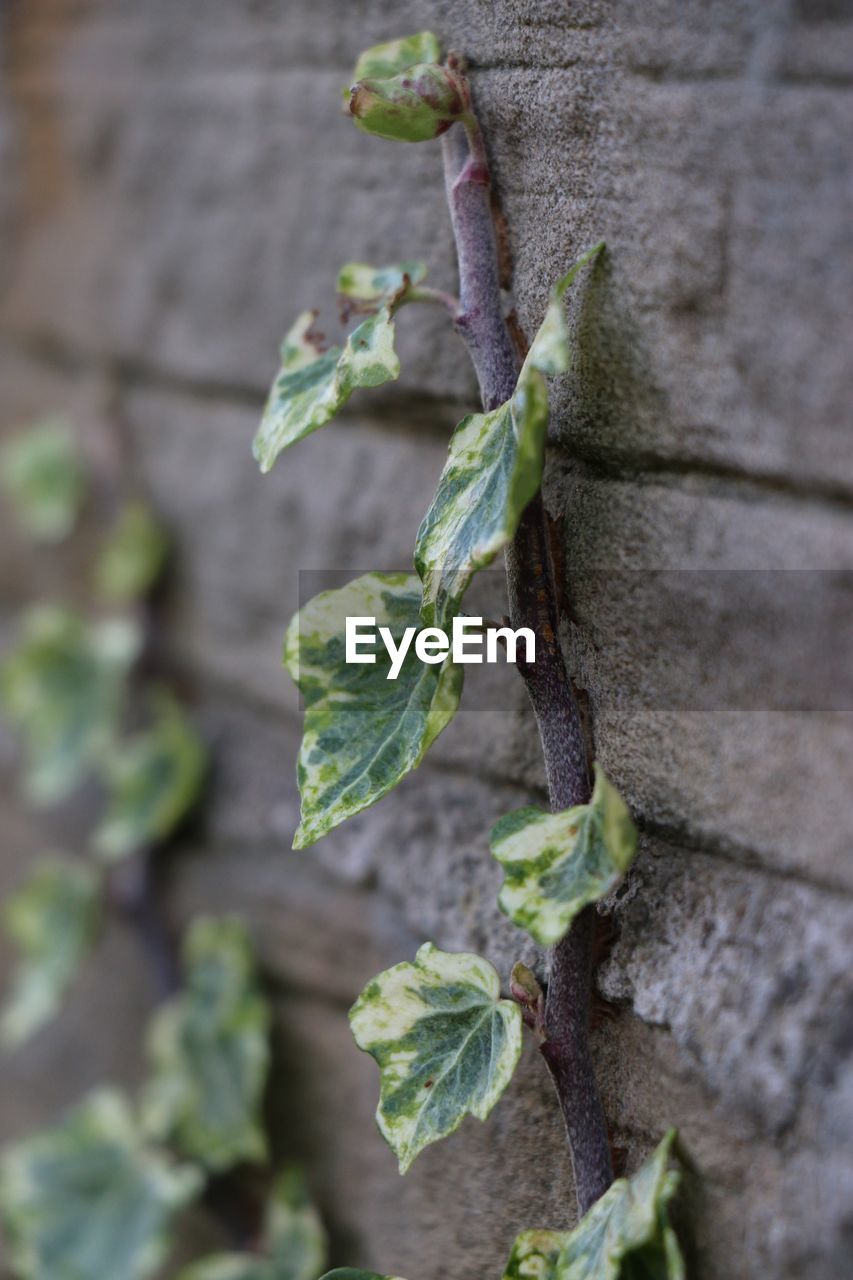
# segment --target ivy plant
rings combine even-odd
[[[511,625],[529,627],[536,639],[536,658],[517,663],[538,721],[551,809],[522,808],[501,818],[491,834],[491,851],[505,871],[499,903],[513,922],[550,950],[546,991],[532,971],[517,964],[510,978],[511,999],[501,997],[500,977],[486,960],[470,954],[447,954],[427,942],[415,957],[380,974],[368,984],[349,1013],[355,1041],[376,1060],[381,1075],[377,1123],[405,1172],[426,1145],[453,1134],[467,1114],[484,1120],[510,1081],[521,1050],[522,1025],[532,1028],[556,1087],[572,1151],[580,1222],[572,1232],[521,1232],[505,1274],[558,1280],[681,1279],[684,1265],[666,1211],[678,1179],[669,1169],[671,1133],[635,1177],[614,1182],[607,1130],[587,1050],[593,909],[617,887],[634,858],[638,838],[626,805],[596,762],[589,762],[584,730],[558,638],[564,618],[541,491],[547,439],[548,379],[566,374],[572,363],[571,336],[564,309],[566,294],[603,254],[603,242],[583,252],[550,289],[541,323],[525,351],[506,322],[497,253],[488,157],[463,59],[453,53],[443,60],[436,36],[425,31],[373,47],[360,56],[345,102],[361,132],[403,143],[442,139],[447,194],[459,260],[459,298],[427,286],[424,263],[346,264],[337,277],[344,318],[356,321],[343,346],[324,348],[311,311],[301,314],[283,340],[281,363],[253,446],[264,472],[290,447],[333,419],[361,387],[377,387],[400,373],[394,342],[397,316],[411,302],[442,306],[467,345],[481,385],[482,410],[464,417],[451,437],[448,459],[416,537],[413,574],[369,573],[306,604],[289,625],[283,659],[304,700],[304,731],[297,769],[302,814],[293,845],[302,849],[384,796],[418,764],[461,704],[462,672],[450,657],[428,666],[409,651],[398,673],[380,653],[366,666],[347,661],[346,619],[374,617],[396,647],[407,628],[451,628],[475,574],[505,552]],[[346,1270],[329,1273],[336,1280],[378,1280],[372,1273]]]
[[[100,1087],[55,1123],[5,1150],[0,1165],[0,1209],[10,1246],[10,1265],[22,1280],[145,1280],[162,1268],[181,1210],[201,1197],[209,1180],[250,1164],[268,1190],[267,1203],[258,1205],[258,1229],[263,1228],[264,1255],[217,1256],[194,1264],[187,1273],[206,1280],[315,1280],[326,1264],[324,1232],[298,1170],[272,1168],[262,1111],[271,1062],[269,1008],[261,990],[249,933],[238,918],[197,918],[184,936],[182,974],[172,962],[169,942],[147,890],[150,856],[172,839],[198,798],[206,776],[206,748],[183,707],[169,689],[140,678],[136,666],[153,623],[147,600],[167,560],[168,542],[160,523],[138,498],[122,503],[95,563],[90,583],[101,613],[93,619],[58,605],[41,605],[23,616],[18,645],[5,660],[2,676],[3,709],[24,744],[25,793],[43,805],[57,802],[83,781],[96,780],[103,810],[85,850],[45,855],[2,905],[3,924],[17,958],[0,1018],[0,1041],[7,1052],[20,1046],[58,1013],[107,911],[119,902],[127,920],[139,922],[166,996],[147,1029],[149,1073],[136,1099],[108,1086]],[[74,436],[51,429],[50,493],[84,490],[83,462],[66,448]],[[14,469],[22,520],[47,483],[36,467]],[[14,441],[13,458],[39,460],[46,450],[42,426],[31,444],[25,436]],[[118,878],[117,862],[137,867],[129,900]],[[71,470],[74,486],[59,484],[62,466]]]

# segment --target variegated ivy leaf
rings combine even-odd
[[[8,718],[24,739],[26,787],[34,803],[52,803],[64,797],[101,761],[113,739],[122,704],[126,677],[142,643],[138,627],[127,621],[113,621],[91,626],[67,610],[49,606],[35,608],[25,616],[21,643],[4,664],[0,678],[0,701]]]
[[[448,954],[427,943],[419,949],[414,963],[401,963],[378,975],[364,990],[349,1014],[355,1042],[377,1060],[382,1078],[377,1120],[381,1132],[398,1157],[401,1174],[406,1172],[417,1155],[429,1144],[454,1132],[468,1113],[484,1121],[510,1081],[521,1051],[521,1010],[515,1002],[500,998],[499,976],[488,962],[470,953]]]
[[[151,727],[117,747],[105,765],[104,780],[108,794],[107,812],[93,836],[94,851],[107,860],[117,860],[169,836],[196,802],[203,782],[206,765],[206,752],[203,744],[179,705],[163,691],[154,701],[154,715]]]
[[[200,1176],[194,1168],[178,1167],[144,1144],[126,1099],[114,1090],[102,1090],[90,1096],[55,1127],[23,1141],[5,1153],[0,1170],[0,1205],[8,1238],[12,1267],[25,1280],[141,1280],[158,1270],[167,1251],[169,1219],[200,1190]]]
[[[337,1268],[325,1274],[320,1280],[401,1280],[401,1277],[387,1276],[355,1268]]]
[[[8,1047],[16,1047],[53,1017],[94,937],[97,926],[99,879],[89,867],[65,859],[51,858],[42,860],[28,880],[4,902],[2,911],[5,930],[19,957],[9,996],[0,1020],[0,1040]]]
[[[156,582],[163,568],[169,548],[169,540],[163,528],[143,503],[131,501],[121,512],[116,526],[102,550],[95,568],[95,586],[100,597],[112,603],[125,604],[143,598]]]
[[[151,1026],[148,1046],[153,1069],[142,1102],[143,1123],[149,1135],[173,1142],[181,1152],[212,1170],[222,1170],[241,1160],[262,1160],[267,1152],[260,1114],[269,1063],[268,1008],[257,988],[251,947],[244,925],[236,919],[199,919],[193,923],[184,947],[185,990],[157,1012]]]
[[[353,72],[353,82],[368,78],[389,78],[416,64],[437,63],[441,58],[441,46],[433,33],[425,31],[420,33],[373,46],[361,54]]]
[[[565,372],[571,367],[571,348],[563,301],[565,294],[583,267],[592,261],[604,249],[604,242],[600,242],[583,254],[562,278],[557,281],[552,288],[544,320],[533,341],[528,356],[528,365],[550,376]]]
[[[638,837],[625,803],[596,764],[595,783],[590,803],[552,814],[530,807],[517,810],[500,819],[491,832],[491,851],[504,868],[505,878],[499,897],[500,908],[520,927],[526,929],[540,945],[552,945],[564,936],[580,909],[605,897],[619,882],[634,857]]]
[[[630,1179],[618,1179],[568,1236],[557,1261],[555,1280],[633,1280],[637,1276],[651,1280],[684,1280],[685,1270],[677,1239],[667,1217],[667,1206],[678,1188],[680,1175],[668,1167],[675,1131],[671,1130],[645,1165]]]
[[[327,1261],[327,1239],[319,1214],[309,1199],[302,1174],[295,1168],[280,1174],[273,1189],[266,1216],[261,1255],[220,1254],[194,1264],[181,1273],[178,1280],[318,1280]]]
[[[541,485],[548,414],[547,391],[542,377],[529,368],[521,375],[514,397],[493,411],[466,416],[456,429],[433,502],[420,527],[415,548],[415,565],[423,584],[423,618],[426,624],[446,627],[456,613],[473,574],[490,563],[515,534],[522,512]]]
[[[528,1230],[519,1234],[514,1241],[510,1255],[505,1268],[503,1280],[556,1280],[556,1267],[559,1256],[569,1236],[567,1232],[544,1230]]]
[[[419,764],[426,751],[458,709],[464,670],[447,659],[439,666],[420,662],[411,646],[395,681],[389,679],[390,661],[384,645],[379,644],[374,665],[345,663],[345,621],[348,616],[375,617],[377,627],[387,627],[396,646],[406,628],[420,628],[420,585],[415,575],[374,573],[362,576],[340,590],[321,593],[295,616],[285,638],[284,663],[305,698],[305,721],[297,771],[302,805],[301,822],[294,840],[294,848],[306,847],[337,825],[379,800]]]
[[[283,450],[327,423],[336,415],[357,387],[376,387],[399,376],[400,366],[394,347],[393,305],[386,302],[350,334],[343,349],[337,346],[321,352],[319,341],[311,332],[316,313],[304,312],[285,337],[282,347],[282,365],[270,392],[259,429],[254,440],[253,453],[263,472],[268,472]]]
[[[685,1280],[684,1265],[677,1239],[667,1217],[667,1207],[678,1186],[679,1174],[667,1168],[676,1131],[670,1131],[644,1166],[631,1179],[618,1179],[599,1201],[595,1203],[573,1231],[524,1231],[516,1238],[502,1280]]]
[[[7,443],[0,452],[0,485],[13,505],[22,524],[29,534],[37,539],[52,542],[60,541],[70,533],[77,519],[84,495],[84,477],[73,432],[68,422],[62,418],[53,418],[31,428]]]
[[[415,261],[408,261],[399,264],[378,268],[362,263],[348,263],[341,268],[337,281],[337,292],[339,296],[367,303],[374,303],[396,297],[408,285],[415,285],[423,281],[427,273],[426,263]]]

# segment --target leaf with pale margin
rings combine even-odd
[[[8,1238],[12,1265],[23,1280],[141,1280],[159,1270],[167,1251],[170,1219],[200,1191],[201,1178],[194,1168],[174,1166],[163,1154],[145,1146],[127,1100],[119,1092],[103,1089],[91,1095],[55,1127],[26,1139],[5,1152],[0,1169],[0,1205]]]
[[[419,284],[425,279],[427,272],[426,263],[415,261],[409,261],[378,268],[368,264],[354,262],[345,264],[340,270],[337,281],[336,291],[339,296],[363,302],[375,303],[395,298],[409,285]]]
[[[21,733],[24,743],[26,789],[34,803],[50,804],[63,798],[103,759],[113,741],[123,701],[127,674],[141,647],[140,629],[129,621],[118,620],[91,625],[64,609],[42,605],[25,614],[21,642],[4,664],[0,678],[0,702],[13,727]]]
[[[251,945],[244,925],[238,920],[200,918],[193,923],[184,946],[185,990],[158,1011],[150,1027],[149,1045],[152,1073],[142,1098],[143,1127],[150,1136],[173,1142],[179,1151],[214,1171],[221,1171],[241,1160],[264,1160],[267,1151],[260,1113],[269,1065],[269,1017],[266,1003],[258,991]]]
[[[400,1277],[382,1275],[361,1269],[344,1267],[346,1268],[338,1268],[326,1273],[320,1280],[401,1280]]]
[[[557,1261],[570,1233],[550,1230],[528,1230],[519,1234],[514,1241],[510,1255],[505,1267],[503,1280],[555,1280]]]
[[[568,371],[571,364],[571,348],[563,301],[566,292],[584,266],[593,261],[605,246],[603,240],[584,253],[569,270],[552,288],[546,314],[531,346],[526,362],[544,374],[552,376]]]
[[[404,962],[376,976],[361,994],[348,1016],[357,1045],[376,1059],[381,1075],[380,1101],[376,1116],[380,1130],[399,1159],[400,1173],[405,1173],[417,1155],[428,1145],[454,1132],[468,1113],[484,1121],[510,1081],[521,1053],[522,1021],[519,1005],[500,997],[499,977],[491,965],[473,953],[448,954],[427,943],[418,950],[414,964]]]
[[[108,602],[122,604],[130,603],[143,598],[155,584],[162,571],[169,550],[169,540],[163,528],[142,502],[132,502],[123,507],[116,525],[98,557],[95,570],[95,585],[99,596]]]
[[[352,77],[353,83],[368,78],[385,79],[396,75],[417,64],[438,63],[441,58],[441,48],[437,38],[433,33],[426,31],[410,36],[375,45],[362,53],[357,61]]]
[[[94,851],[105,860],[116,861],[142,848],[163,841],[174,831],[196,802],[204,779],[207,759],[204,745],[181,708],[170,695],[162,691],[153,701],[153,722],[150,728],[117,746],[104,767],[104,781],[108,796],[107,810],[93,837]]]
[[[550,814],[529,806],[506,814],[493,828],[490,839],[492,855],[503,865],[505,877],[499,896],[499,906],[517,926],[526,929],[539,945],[552,945],[565,935],[576,915],[587,905],[601,900],[616,887],[633,860],[638,837],[626,805],[597,764],[591,803]]]
[[[252,451],[263,473],[268,472],[282,451],[327,423],[337,414],[358,387],[376,387],[399,376],[400,364],[394,349],[394,324],[392,303],[385,303],[350,334],[343,349],[334,347],[322,352],[311,334],[315,313],[306,311],[297,320],[283,341],[281,368],[271,389]]]
[[[85,480],[72,428],[64,418],[52,418],[30,428],[8,442],[0,452],[0,485],[13,505],[24,529],[35,539],[47,542],[59,542],[71,532],[77,520],[84,496]]]
[[[54,1016],[95,936],[98,921],[99,879],[89,867],[59,858],[46,858],[39,863],[30,878],[5,901],[2,910],[5,931],[19,956],[8,1000],[0,1017],[0,1040],[7,1048],[20,1045]]]
[[[676,1131],[670,1130],[651,1157],[634,1176],[617,1180],[571,1232],[525,1231],[516,1238],[502,1280],[685,1280],[684,1264],[677,1239],[668,1219],[667,1207],[679,1185],[680,1175],[668,1167]]]
[[[470,415],[463,419],[452,436],[449,457],[441,476],[436,494],[417,534],[414,564],[423,583],[422,613],[425,624],[446,627],[453,619],[474,573],[491,563],[514,535],[524,509],[541,486],[548,413],[547,391],[542,377],[528,368],[521,376],[514,397],[489,413]]]
[[[199,1261],[180,1273],[178,1280],[318,1280],[327,1261],[327,1237],[320,1217],[308,1196],[304,1179],[299,1170],[292,1168],[279,1175],[273,1188],[266,1214],[261,1255],[221,1254]]]
[[[389,681],[390,659],[380,641],[374,665],[345,663],[345,621],[348,616],[375,617],[377,627],[387,626],[398,645],[405,627],[420,629],[421,587],[415,575],[376,573],[361,576],[340,590],[324,592],[308,603],[291,622],[285,640],[284,663],[305,699],[305,721],[297,771],[302,806],[301,821],[294,840],[294,848],[305,848],[341,822],[378,801],[418,765],[431,744],[456,713],[461,695],[464,670],[447,658],[440,666],[421,663],[411,646],[397,679]]]

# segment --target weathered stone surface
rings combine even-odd
[[[318,301],[331,323],[333,271],[344,258],[429,257],[437,283],[452,287],[453,269],[436,147],[400,148],[361,137],[337,114],[338,90],[365,43],[429,25],[469,55],[515,253],[517,304],[528,333],[540,319],[549,284],[581,247],[604,235],[610,252],[571,304],[579,358],[556,388],[548,505],[563,518],[575,628],[566,636],[573,672],[589,694],[597,754],[644,828],[644,853],[613,905],[620,933],[599,985],[620,1007],[592,1038],[608,1119],[633,1169],[672,1122],[690,1158],[683,1216],[694,1280],[837,1280],[849,1259],[851,1186],[849,761],[853,735],[846,654],[851,612],[850,281],[849,12],[835,0],[792,4],[480,0],[287,4],[258,0],[49,0],[15,8],[5,28],[9,74],[1,106],[0,423],[5,430],[56,406],[72,410],[91,457],[149,495],[175,533],[176,555],[163,618],[165,642],[216,756],[209,805],[172,862],[169,907],[176,925],[198,910],[244,910],[253,923],[277,1008],[279,1061],[271,1099],[278,1155],[304,1161],[334,1235],[334,1260],[420,1278],[496,1274],[518,1226],[564,1226],[572,1187],[553,1098],[534,1053],[487,1128],[468,1121],[447,1147],[427,1151],[404,1182],[374,1130],[375,1066],[352,1047],[343,1012],[367,978],[429,937],[445,947],[482,949],[505,974],[513,959],[542,960],[499,913],[487,830],[500,813],[544,794],[536,731],[515,673],[471,669],[463,710],[415,774],[381,804],[299,856],[288,851],[297,816],[298,701],[278,662],[284,626],[299,602],[298,570],[406,567],[454,422],[475,400],[463,352],[428,314],[404,315],[402,383],[368,397],[261,478],[248,451],[283,330],[296,310]],[[130,939],[114,932],[60,1021],[4,1071],[0,1137],[35,1126],[97,1078],[136,1079],[149,989]],[[90,533],[71,552],[33,558],[3,518],[0,530],[0,642],[24,599],[87,591]],[[87,799],[34,830],[3,792],[4,892],[44,838],[86,839]],[[506,608],[499,574],[472,596],[490,617]]]

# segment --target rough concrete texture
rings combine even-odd
[[[589,698],[596,753],[631,805],[643,835],[639,862],[609,906],[618,937],[596,980],[617,1011],[593,1035],[608,1122],[632,1170],[671,1123],[679,1127],[688,1169],[679,1214],[694,1280],[838,1280],[853,1249],[852,969],[850,572],[853,567],[853,452],[850,447],[853,16],[844,0],[577,0],[182,0],[11,0],[2,13],[4,82],[0,97],[0,418],[4,430],[57,407],[69,409],[96,465],[115,457],[166,518],[177,542],[165,611],[169,660],[191,694],[216,760],[209,801],[171,866],[168,906],[176,927],[199,909],[244,909],[254,926],[277,1009],[276,1074],[269,1101],[278,1156],[303,1160],[332,1233],[335,1262],[421,1279],[496,1276],[517,1228],[571,1222],[571,1175],[554,1104],[533,1051],[488,1126],[468,1120],[449,1142],[424,1154],[404,1181],[373,1127],[377,1073],[350,1042],[344,1010],[375,970],[410,955],[421,939],[483,951],[506,973],[514,958],[543,961],[498,912],[487,830],[506,809],[544,797],[538,742],[520,683],[509,670],[471,671],[463,710],[418,771],[380,805],[301,855],[291,854],[300,710],[278,661],[283,630],[298,601],[300,570],[405,568],[455,421],[473,405],[474,381],[456,342],[431,315],[404,315],[400,383],[368,396],[261,479],[248,451],[282,332],[297,310],[317,304],[334,334],[333,278],[341,261],[424,256],[436,284],[453,288],[453,261],[437,148],[386,145],[357,135],[338,112],[338,93],[359,50],[372,41],[430,26],[468,56],[510,233],[518,314],[529,333],[541,317],[549,284],[580,248],[603,236],[608,255],[569,304],[578,358],[555,387],[546,501],[562,524],[574,624],[564,636],[572,669]],[[44,1121],[98,1078],[135,1082],[150,987],[132,942],[116,928],[60,1021],[4,1070],[0,1130],[8,1138]],[[93,524],[67,552],[34,557],[3,514],[0,541],[3,640],[21,603],[49,595],[84,596]],[[5,783],[3,890],[42,846],[83,838],[86,808],[32,824]],[[484,613],[505,608],[497,575],[481,587]],[[3,777],[12,778],[12,750],[2,743]]]

